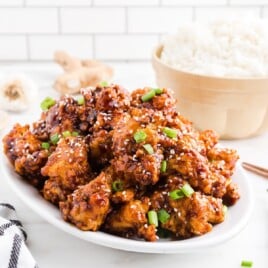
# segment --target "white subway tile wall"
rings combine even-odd
[[[23,61],[51,61],[55,50],[62,49],[79,57],[93,58],[110,61],[150,61],[152,50],[166,33],[175,33],[180,24],[192,20],[208,20],[225,16],[246,17],[251,16],[268,18],[268,0],[0,0],[0,61],[4,62]]]

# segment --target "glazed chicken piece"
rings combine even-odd
[[[10,162],[14,167],[15,171],[22,176],[32,184],[38,188],[42,187],[46,177],[41,176],[40,170],[45,164],[47,160],[49,151],[41,148],[41,141],[36,138],[32,133],[30,129],[29,125],[22,126],[17,123],[10,132],[3,138],[4,152],[7,156]]]
[[[211,176],[218,177],[214,185],[214,192],[213,196],[222,197],[226,205],[231,205],[235,204],[240,197],[238,190],[238,188],[236,184],[232,182],[231,177],[233,175],[236,163],[239,158],[236,151],[234,150],[223,148],[214,147],[214,148],[208,151],[208,157],[210,164]]]
[[[113,210],[108,216],[104,226],[104,230],[110,233],[119,235],[125,237],[131,237],[137,235],[142,238],[148,241],[157,241],[156,228],[154,225],[149,225],[147,218],[147,213],[149,209],[149,198],[144,197],[142,200],[133,200],[123,205],[117,210]]]
[[[114,131],[112,148],[114,156],[114,158],[111,162],[115,172],[119,177],[128,182],[129,185],[134,184],[144,185],[155,184],[159,179],[160,167],[163,156],[161,150],[159,150],[157,146],[158,140],[158,135],[151,125],[146,126],[140,123],[138,118],[133,118],[129,115],[125,115],[117,125]],[[145,133],[146,137],[142,142],[137,142],[135,139],[135,133],[140,132]]]
[[[187,182],[179,177],[170,176],[167,180],[165,184],[160,185],[158,190],[155,191],[151,197],[151,205],[154,210],[157,211],[164,209],[169,213],[170,217],[165,223],[161,223],[161,227],[170,231],[178,238],[186,238],[207,233],[212,229],[212,225],[222,222],[224,219],[224,212],[222,200],[196,192],[189,196],[173,200],[169,193],[174,190],[181,189]]]
[[[52,106],[48,110],[43,112],[39,121],[35,122],[33,125],[33,133],[38,136],[43,140],[47,139],[48,140],[52,135],[57,134],[61,135],[65,131],[71,131],[69,132],[78,131],[79,133],[79,127],[80,123],[79,116],[79,109],[81,109],[77,102],[74,98],[68,96],[64,96]]]
[[[205,147],[207,152],[213,148],[218,143],[218,139],[219,139],[218,135],[215,131],[211,130],[205,130],[199,133],[199,139],[204,142]]]
[[[176,101],[173,97],[172,95],[172,91],[169,90],[165,88],[161,89],[163,93],[159,94],[155,94],[155,96],[149,101],[142,101],[142,96],[154,89],[150,88],[147,87],[142,89],[137,89],[131,93],[131,107],[144,108],[156,110],[160,110],[165,113],[166,112],[175,111],[175,107]]]
[[[233,174],[235,167],[235,165],[239,157],[236,151],[235,150],[223,148],[216,147],[210,150],[209,149],[207,156],[208,158],[211,162],[214,169],[214,170],[218,170],[222,172],[220,173],[227,178],[231,177]]]
[[[202,235],[212,230],[213,224],[221,223],[224,219],[224,211],[221,199],[219,199],[196,192],[189,198],[184,198],[180,200],[176,201],[170,202],[170,204],[173,209],[170,218],[166,223],[162,224],[162,228],[169,230],[174,233],[176,237],[185,238],[197,235]]]
[[[99,176],[92,180],[88,184],[79,187],[76,191],[69,195],[68,196],[66,201],[60,202],[60,209],[64,220],[68,221],[72,223],[82,230],[89,231],[97,231],[101,226],[105,220],[106,216],[110,209],[110,200],[109,200],[111,193],[111,177],[109,173],[101,172]]]
[[[89,130],[91,135],[89,136],[90,160],[93,164],[93,166],[101,167],[106,167],[109,163],[113,156],[111,148],[112,144],[113,131],[117,123],[120,119],[124,112],[129,108],[130,98],[129,94],[124,88],[117,85],[112,85],[105,87],[100,87],[100,86],[93,90],[92,88],[84,89],[83,88],[82,93],[86,101],[86,113],[94,114],[94,122]]]
[[[117,191],[113,193],[111,197],[111,201],[115,204],[125,203],[129,202],[134,199],[136,192],[135,194],[135,189],[131,188],[127,188],[129,189],[122,189],[121,191]]]
[[[86,184],[90,179],[92,175],[90,166],[87,160],[87,146],[84,140],[80,137],[66,137],[68,138],[63,138],[59,141],[55,151],[50,155],[46,164],[41,170],[42,175],[49,177],[44,186],[43,191],[43,195],[45,199],[57,205],[60,201],[64,201],[67,197],[67,195],[73,192],[78,186]]]
[[[95,88],[88,87],[90,88],[81,89],[81,93],[85,100],[85,104],[82,109],[79,113],[80,122],[80,128],[84,131],[93,133],[92,126],[96,123],[94,130],[102,129],[111,130],[111,120],[114,114],[125,111],[129,108],[130,102],[130,97],[128,92],[122,87],[118,85],[105,86],[107,87],[98,86]],[[103,120],[97,118],[101,113],[104,117]]]

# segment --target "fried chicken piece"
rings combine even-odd
[[[236,150],[224,148],[214,147],[213,149],[209,150],[207,156],[210,161],[211,161],[214,168],[214,170],[219,170],[223,176],[227,177],[228,178],[232,176],[234,171],[236,162],[238,161],[239,157],[236,151]]]
[[[156,233],[156,229],[154,225],[148,225],[147,214],[149,207],[149,198],[144,197],[142,200],[133,200],[123,205],[117,210],[113,210],[107,217],[104,227],[105,231],[125,237],[129,237],[137,235],[142,238],[148,241],[156,241],[157,239]]]
[[[185,238],[197,235],[202,235],[212,230],[212,225],[224,221],[224,212],[221,199],[217,199],[213,197],[204,195],[196,191],[190,198],[184,198],[180,200],[170,202],[170,204],[173,209],[170,219],[162,225],[162,227],[173,232],[175,236]]]
[[[105,221],[106,216],[110,209],[110,200],[109,200],[111,193],[111,177],[109,173],[101,172],[99,176],[89,182],[88,184],[81,186],[74,192],[68,196],[66,201],[60,202],[60,210],[65,221],[69,221],[75,225],[80,229],[86,231],[97,231]]]
[[[222,222],[224,219],[224,212],[222,202],[222,200],[220,199],[205,195],[199,192],[195,192],[189,197],[185,197],[174,200],[169,195],[170,192],[176,189],[180,189],[186,182],[182,178],[170,176],[165,184],[159,187],[159,190],[156,190],[151,197],[152,208],[157,211],[163,208],[170,214],[170,218],[165,223],[161,223],[161,227],[170,231],[178,238],[186,238],[207,233],[212,229],[212,224],[216,224]]]
[[[59,141],[55,151],[50,155],[46,164],[41,170],[42,176],[48,176],[49,178],[46,182],[43,189],[43,195],[45,199],[57,205],[60,201],[64,201],[68,194],[72,193],[78,186],[86,184],[90,180],[91,176],[91,169],[89,164],[87,160],[87,146],[84,140],[80,137],[66,137],[68,138],[63,138]]]
[[[148,93],[153,88],[146,87],[146,88],[134,90],[131,95],[131,107],[144,108],[156,110],[160,110],[163,112],[167,112],[171,110],[175,111],[175,107],[176,101],[172,96],[173,92],[165,88],[162,89],[162,93],[158,95],[156,95],[149,101],[142,101],[142,96]]]
[[[114,156],[113,160],[111,162],[116,174],[121,178],[128,180],[141,185],[155,184],[159,179],[160,167],[163,156],[161,150],[159,150],[157,146],[158,140],[158,133],[149,125],[145,127],[137,121],[126,114],[118,124],[114,131],[112,148]],[[135,132],[142,131],[146,136],[145,140],[137,143],[134,138]],[[144,146],[145,145],[150,146],[153,151],[149,153]]]
[[[111,199],[111,201],[115,204],[125,203],[129,202],[134,199],[135,195],[135,190],[132,188],[128,188],[130,189],[123,189],[122,191],[118,191],[112,194]]]
[[[237,186],[232,183],[231,177],[234,171],[236,162],[239,158],[236,151],[224,148],[218,148],[214,147],[214,148],[208,151],[208,158],[210,162],[211,177],[217,178],[216,179],[213,185],[213,196],[223,198],[225,204],[229,205],[233,205],[240,197]]]
[[[122,87],[118,85],[112,85],[106,87],[98,86],[95,88],[87,88],[81,89],[81,93],[84,97],[85,101],[83,108],[79,113],[80,122],[80,129],[91,133],[100,129],[112,129],[111,124],[113,120],[112,119],[117,113],[121,113],[125,111],[129,108],[130,102],[130,97],[128,92]],[[104,115],[103,116],[102,121],[100,115]],[[92,128],[94,125],[94,130]]]
[[[237,184],[236,184],[232,182],[226,186],[226,192],[224,196],[223,197],[223,202],[228,206],[234,205],[238,200],[239,200],[240,196]]]
[[[90,150],[89,156],[92,166],[100,168],[105,167],[109,164],[110,161],[113,157],[113,152],[111,149],[113,143],[114,129],[118,122],[124,114],[121,112],[115,112],[111,114],[103,113],[105,112],[100,112],[97,117],[97,121],[95,123],[93,127],[93,133],[89,137],[88,142]]]
[[[94,166],[101,168],[107,166],[109,162],[113,156],[111,148],[112,145],[113,131],[115,127],[125,111],[128,109],[130,103],[129,96],[128,92],[124,88],[117,85],[111,85],[113,86],[102,87],[98,86],[95,90],[89,89],[83,89],[82,92],[86,101],[86,113],[94,114],[94,121],[89,131],[91,134],[89,138],[90,157],[90,161],[94,163]]]
[[[30,130],[29,125],[21,126],[20,124],[16,124],[10,132],[3,138],[4,152],[7,156],[10,162],[14,167],[15,171],[22,176],[32,184],[38,188],[42,187],[42,186],[46,178],[41,175],[40,170],[45,164],[47,160],[48,156],[48,150],[42,149],[41,145],[41,141],[37,139],[35,135],[34,136]]]
[[[47,136],[51,136],[55,134],[60,134],[65,131],[69,131],[71,132],[75,131],[79,131],[79,126],[80,122],[79,115],[79,111],[80,107],[75,99],[71,97],[67,96],[63,96],[58,102],[49,109],[42,114],[39,123],[34,124],[34,131],[40,135],[45,132],[47,133]]]
[[[212,149],[218,142],[219,137],[217,133],[215,131],[211,130],[205,130],[199,133],[199,139],[204,142],[206,150],[208,151]]]
[[[208,161],[206,157],[202,156],[198,151],[193,150],[188,152],[181,152],[178,157],[177,154],[174,154],[173,157],[168,160],[168,169],[172,171],[172,170],[181,175],[190,183],[192,187],[198,189],[207,194],[211,194],[213,181],[209,176],[209,172]]]

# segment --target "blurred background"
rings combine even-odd
[[[158,0],[0,0],[0,63],[25,62],[47,62],[52,60],[53,54],[56,49],[64,50],[79,57],[94,58],[105,61],[116,62],[149,61],[151,58],[152,48],[157,45],[163,36],[168,33],[175,33],[179,24],[185,22],[193,20],[205,20],[229,15],[246,17],[247,16],[268,18],[268,0]]]

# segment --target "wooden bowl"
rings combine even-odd
[[[154,50],[152,62],[156,77],[156,81],[159,87],[167,87],[173,89],[175,96],[178,101],[177,106],[178,111],[187,118],[193,121],[194,125],[200,130],[209,129],[213,129],[218,132],[222,139],[237,139],[255,136],[264,133],[268,128],[268,78],[226,78],[211,76],[200,75],[184,72],[171,67],[161,61],[160,58],[163,46],[159,46]]]

